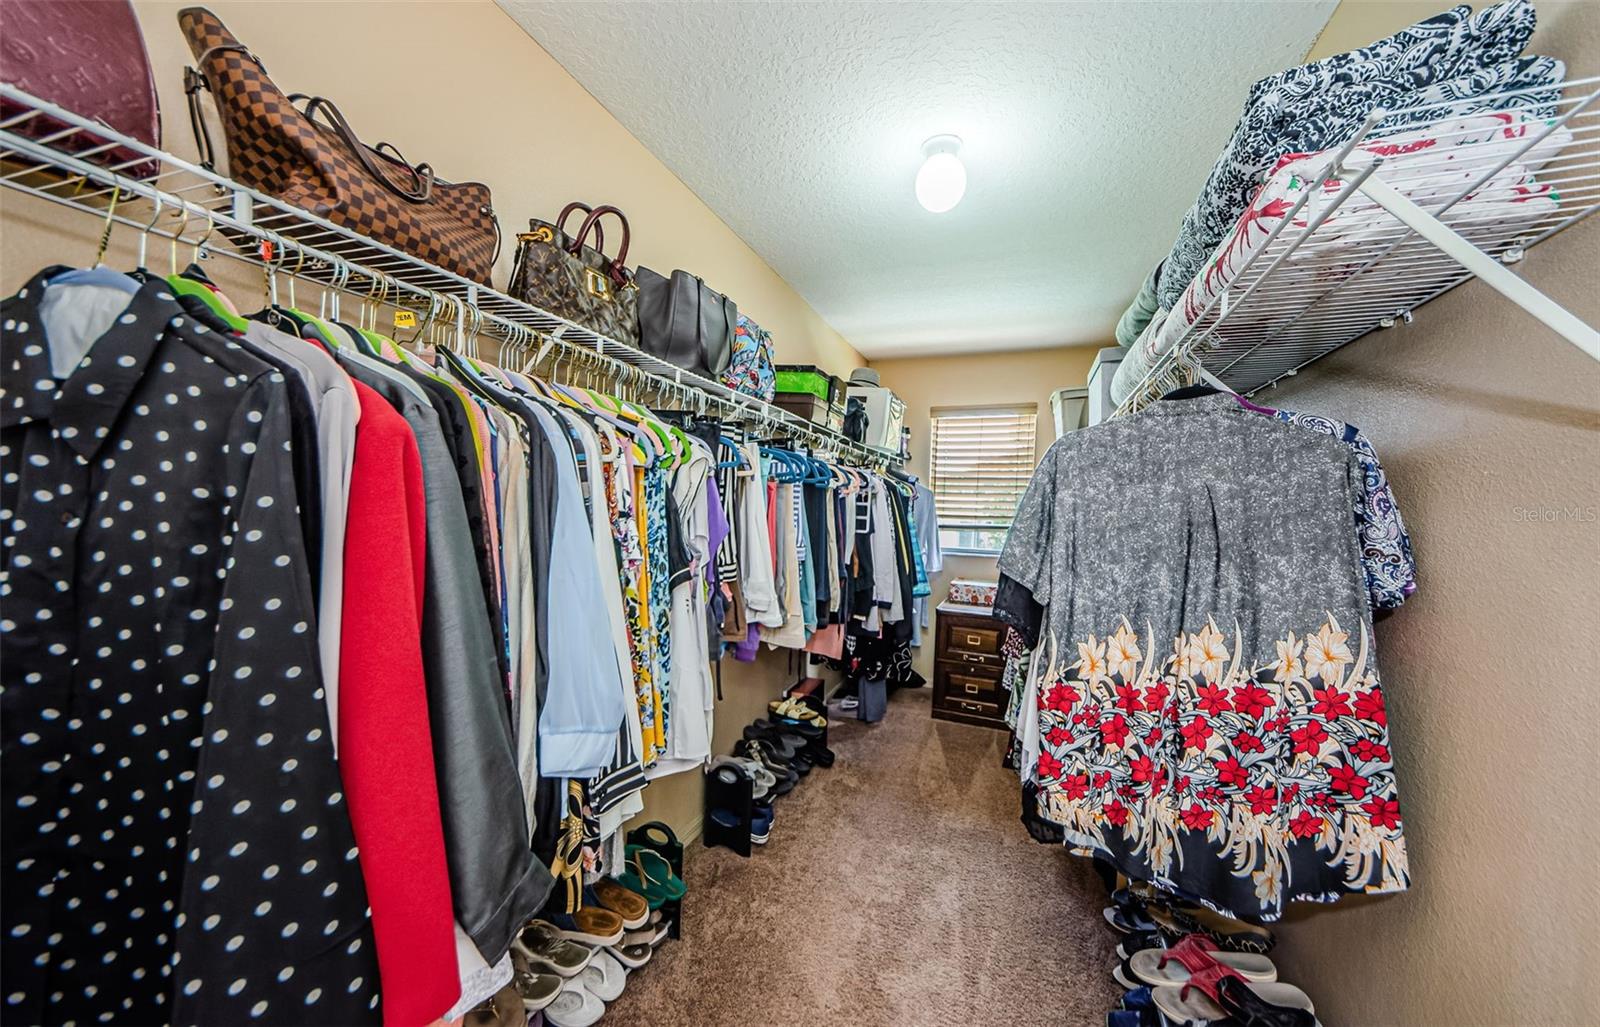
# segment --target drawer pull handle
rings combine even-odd
[[[968,654],[962,654],[963,660],[967,662],[980,663],[980,664],[985,662],[985,657],[980,655]]]
[[[963,685],[965,691],[970,694],[976,694],[980,692],[980,687],[974,684],[967,683]]]
[[[983,644],[983,640],[982,636],[971,634],[967,634],[965,637],[966,644],[975,646]]]

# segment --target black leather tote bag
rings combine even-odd
[[[738,316],[736,302],[708,287],[701,278],[681,270],[674,270],[669,279],[641,265],[636,274],[641,347],[643,351],[703,377],[716,380],[730,363]]]

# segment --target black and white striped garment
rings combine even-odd
[[[735,464],[741,458],[733,447],[723,443],[718,446],[717,488],[723,504],[728,530],[715,555],[716,578],[718,582],[737,581],[740,576],[740,567],[738,558],[741,528],[738,513],[739,491],[742,487]]]

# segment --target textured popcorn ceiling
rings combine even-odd
[[[553,0],[497,0],[503,8],[814,306],[867,358],[1103,342],[1153,263],[1160,259],[1233,126],[1250,82],[1301,60],[1338,3],[1334,0],[1293,2],[875,3],[570,3]],[[962,204],[942,216],[923,211],[912,194],[923,139],[941,132],[960,135],[970,183]]]

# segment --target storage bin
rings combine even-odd
[[[970,579],[954,579],[949,584],[948,602],[971,606],[994,606],[999,582]]]
[[[788,393],[809,393],[825,401],[831,401],[836,390],[834,383],[837,380],[815,365],[780,364],[775,366],[776,378],[776,390],[779,394]]]
[[[796,392],[779,389],[773,400],[774,405],[818,424],[825,424],[830,407],[825,398],[806,391]]]
[[[843,423],[843,409],[830,404],[821,398],[809,392],[792,393],[780,391],[774,396],[774,405],[831,430],[842,433]]]

